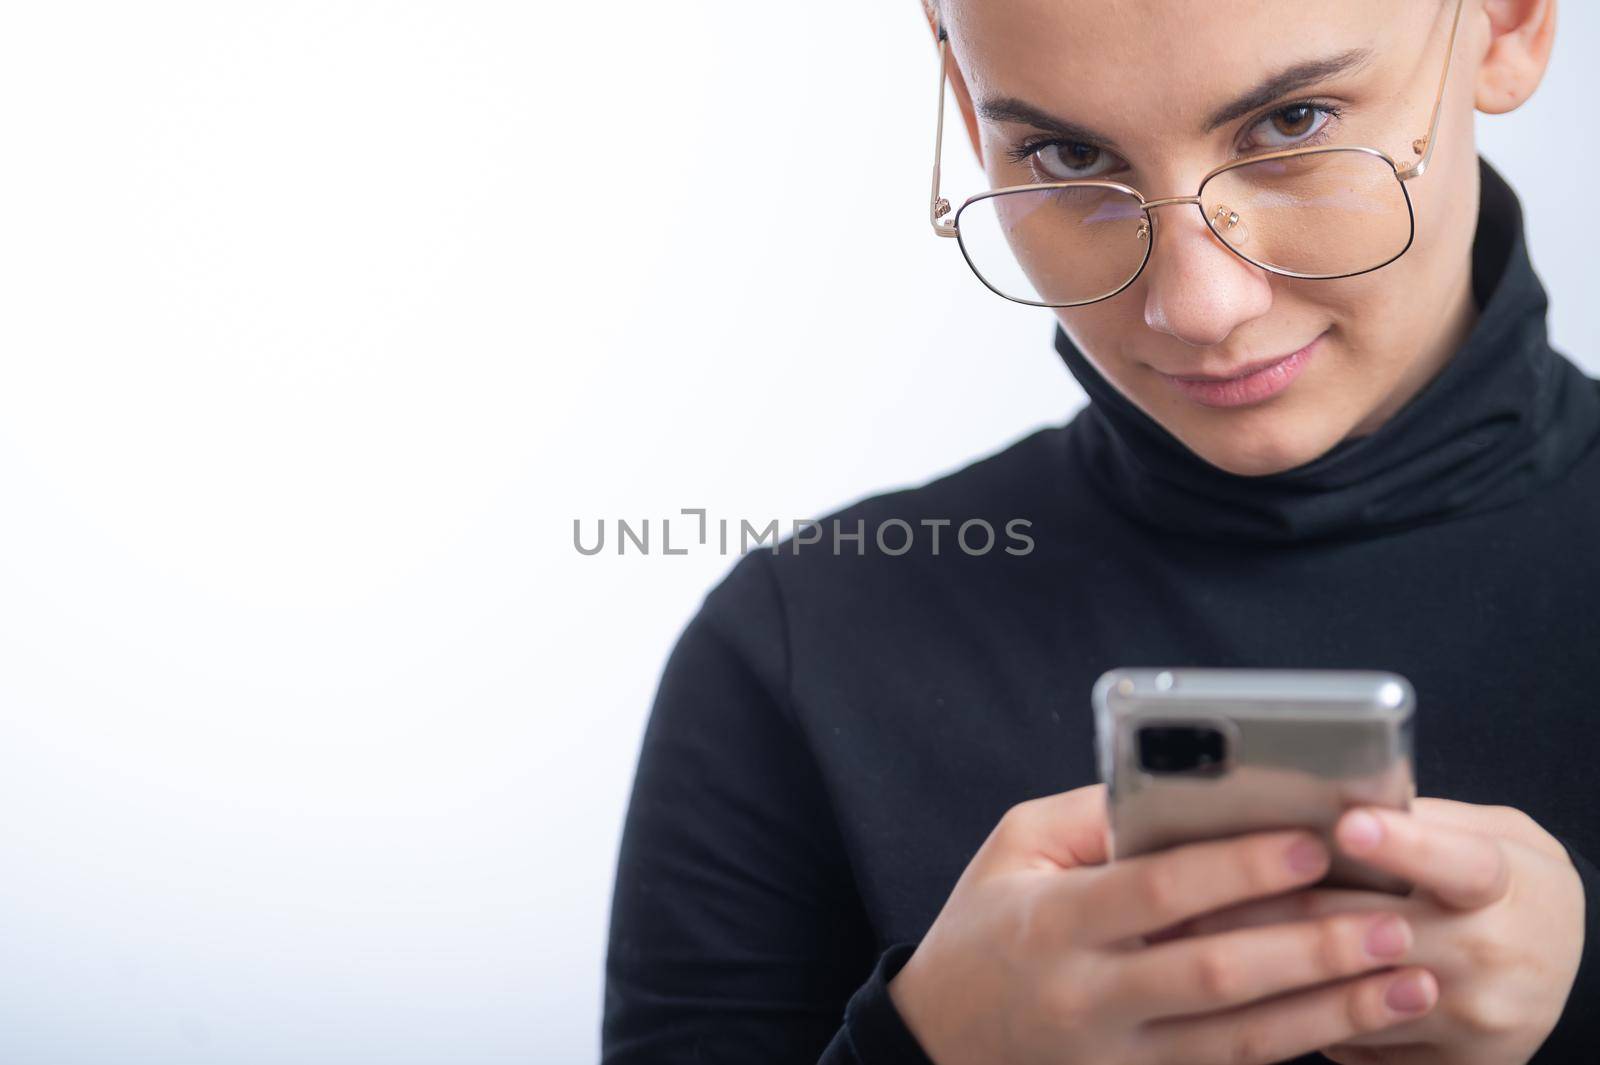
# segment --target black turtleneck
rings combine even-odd
[[[1135,521],[1193,536],[1235,543],[1291,543],[1338,536],[1371,537],[1427,521],[1452,519],[1515,503],[1565,475],[1600,430],[1594,382],[1549,347],[1546,329],[1547,296],[1528,259],[1519,200],[1505,180],[1480,156],[1480,212],[1473,246],[1472,283],[1480,317],[1468,338],[1436,377],[1374,433],[1341,442],[1308,464],[1259,478],[1236,475],[1207,463],[1126,398],[1097,372],[1058,324],[1055,347],[1092,402],[1072,424],[1073,448],[1102,495]]]
[[[708,594],[672,650],[648,720],[623,831],[612,901],[601,1045],[604,1063],[929,1064],[885,992],[991,828],[1012,804],[1095,781],[1090,686],[1111,666],[1185,665],[1392,669],[1416,687],[1419,793],[1523,809],[1568,847],[1585,885],[1588,924],[1581,968],[1561,1021],[1534,1061],[1541,1064],[1600,1061],[1600,698],[1594,683],[1600,660],[1600,388],[1547,342],[1545,293],[1528,257],[1518,197],[1485,161],[1472,267],[1478,320],[1443,370],[1385,424],[1294,470],[1259,478],[1230,474],[1206,463],[1104,381],[1058,327],[1055,346],[1091,400],[1074,418],[923,486],[866,498],[822,519],[820,540],[749,550]]]

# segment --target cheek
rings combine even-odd
[[[1124,299],[1131,294],[1125,291],[1121,297],[1080,308],[1055,308],[1054,313],[1069,337],[1102,372],[1118,380],[1126,381],[1139,362],[1141,348],[1154,342],[1157,335],[1147,327],[1137,312],[1137,300]]]
[[[1307,381],[1318,380],[1327,386],[1360,390],[1360,381],[1382,382],[1383,368],[1407,347],[1417,317],[1406,295],[1412,286],[1397,268],[1405,261],[1404,257],[1383,269],[1355,277],[1325,281],[1285,279],[1275,286],[1274,314],[1282,314],[1286,320],[1321,324],[1330,329],[1319,358],[1308,370]]]
[[[1334,324],[1334,362],[1347,370],[1363,374],[1365,379],[1380,383],[1405,360],[1405,352],[1417,349],[1421,339],[1414,336],[1417,316],[1407,295],[1410,286],[1397,273],[1384,277],[1386,270],[1336,283],[1341,287],[1335,298],[1319,302],[1319,309]]]

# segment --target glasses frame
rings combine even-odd
[[[1194,204],[1207,227],[1230,252],[1254,266],[1282,276],[1315,280],[1329,280],[1355,276],[1382,268],[1405,254],[1415,239],[1415,217],[1406,182],[1423,174],[1431,158],[1464,0],[1457,0],[1444,63],[1433,103],[1427,132],[1411,142],[1412,151],[1421,158],[1404,169],[1384,150],[1370,146],[1328,145],[1284,149],[1255,155],[1223,164],[1202,175],[1195,195],[1146,199],[1140,191],[1124,183],[1101,179],[1074,179],[1052,182],[1018,184],[983,191],[966,198],[948,221],[943,218],[952,212],[950,202],[940,195],[940,171],[945,105],[945,86],[948,79],[948,36],[941,20],[936,23],[940,66],[935,153],[928,220],[937,236],[956,238],[971,272],[990,290],[1012,302],[1041,307],[1076,307],[1099,302],[1121,293],[1141,276],[1154,247],[1155,219],[1151,209],[1176,204]],[[1372,267],[1343,274],[1306,274],[1272,266],[1250,258],[1226,240],[1207,216],[1200,200],[1206,185],[1218,175],[1237,168],[1275,159],[1305,156],[1337,151],[1367,153],[1380,159],[1392,169],[1407,207],[1409,235],[1406,244],[1394,256]],[[1135,197],[1148,225],[1144,256],[1137,270],[1115,291],[1089,299],[1064,303],[1050,303],[1009,296],[991,284],[973,262],[960,236],[959,223],[962,212],[982,200],[1022,191],[1054,189],[1103,186]]]

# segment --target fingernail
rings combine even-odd
[[[1403,919],[1395,915],[1386,915],[1375,922],[1369,927],[1364,940],[1364,947],[1370,955],[1380,958],[1393,958],[1405,953],[1409,948],[1411,939],[1409,927]]]
[[[1340,827],[1339,838],[1346,848],[1355,851],[1367,851],[1377,846],[1383,835],[1383,827],[1380,821],[1370,813],[1358,810],[1347,815]]]
[[[1428,1009],[1432,1003],[1432,991],[1423,975],[1416,973],[1411,973],[1397,979],[1390,984],[1385,995],[1385,1002],[1388,1007],[1400,1013],[1416,1013]]]
[[[1304,875],[1319,872],[1326,866],[1328,858],[1326,847],[1317,839],[1308,837],[1298,840],[1287,851],[1287,864],[1294,873]]]

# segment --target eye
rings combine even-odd
[[[1299,102],[1278,109],[1265,117],[1252,128],[1252,132],[1263,131],[1268,139],[1262,142],[1247,143],[1245,148],[1262,148],[1270,150],[1302,146],[1321,138],[1329,126],[1341,113],[1339,109],[1331,105],[1306,102]]]
[[[1116,156],[1094,145],[1081,142],[1045,138],[1026,141],[1007,152],[1014,162],[1031,166],[1039,181],[1048,182],[1101,177],[1115,169],[1104,165],[1116,162]]]

